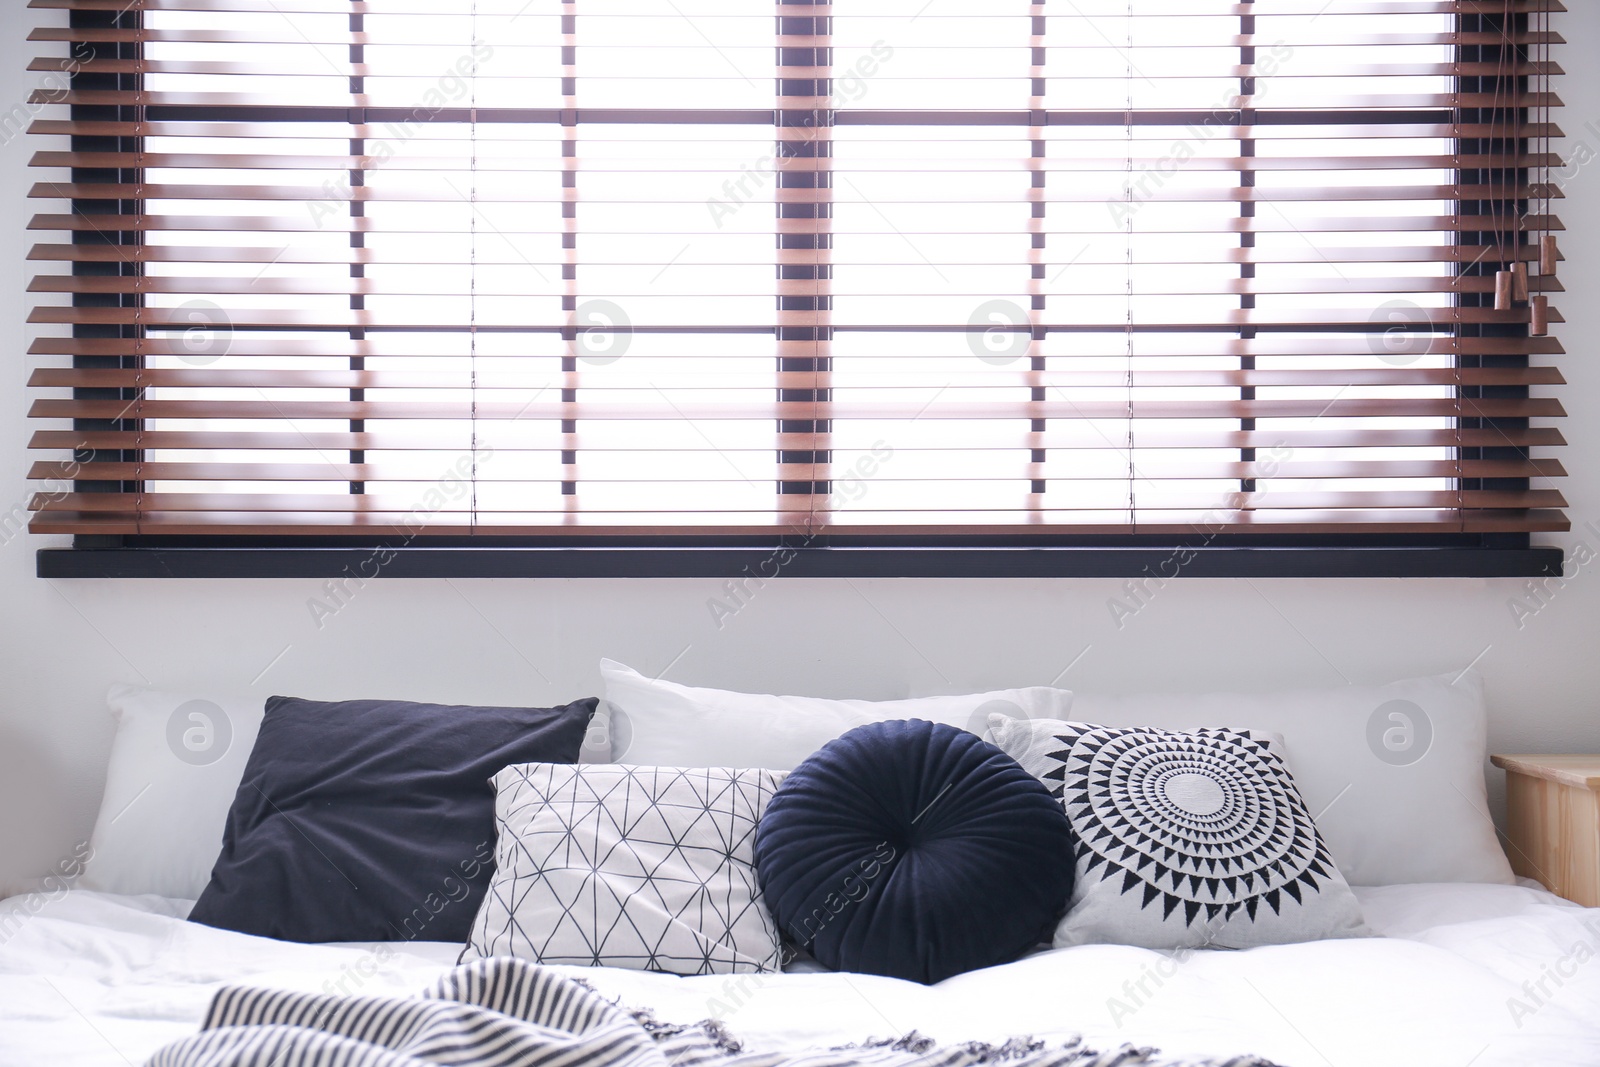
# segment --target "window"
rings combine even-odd
[[[80,548],[336,545],[791,546],[808,549],[1277,548],[1509,550],[1512,570],[1551,566],[1528,535],[1567,528],[1558,489],[1555,275],[1551,0],[1068,0],[842,0],[762,8],[737,0],[115,0],[32,0],[71,17],[33,34],[70,52],[34,65],[72,78],[34,99],[71,107],[32,129],[71,138],[70,151],[40,150],[37,297],[38,493],[33,531],[74,535]]]

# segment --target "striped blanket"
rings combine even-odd
[[[499,956],[458,967],[420,997],[309,994],[232,986],[217,993],[198,1034],[164,1047],[146,1067],[653,1067],[960,1067],[999,1063],[1018,1067],[1275,1067],[1254,1055],[1229,1058],[1170,1058],[1151,1049],[1128,1046],[1099,1053],[1074,1040],[1053,1047],[1025,1038],[994,1045],[975,1043],[940,1047],[914,1033],[898,1039],[817,1051],[760,1052],[746,1049],[715,1020],[688,1025],[662,1024],[649,1011],[621,1008],[579,982],[523,960]]]

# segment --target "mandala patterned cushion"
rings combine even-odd
[[[1018,720],[996,715],[990,722],[997,745],[1014,756],[1062,801],[1075,836],[1076,881],[1071,909],[1055,931],[1056,947],[1107,941],[1160,949],[1250,946],[1369,935],[1355,897],[1333,863],[1289,771],[1266,736],[1220,728],[1181,733],[1148,728],[1116,729],[1081,723]]]
[[[1046,941],[1066,907],[1072,880],[1068,822],[1046,788],[1008,756],[963,728],[917,720],[894,720],[861,726],[830,742],[790,773],[762,820],[755,850],[763,892],[785,935],[828,967],[933,983],[962,972],[1007,962]]]
[[[542,963],[617,967],[693,975],[776,970],[780,963],[779,935],[760,899],[752,856],[754,833],[765,806],[784,776],[775,771],[593,765],[524,764],[506,767],[492,778],[496,793],[496,870],[462,958],[513,955]]]

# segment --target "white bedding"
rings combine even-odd
[[[1171,956],[1115,945],[1043,951],[1011,965],[963,975],[931,988],[869,976],[817,973],[684,979],[629,971],[566,969],[634,1006],[651,1006],[663,1020],[689,1022],[716,1015],[755,1047],[830,1045],[917,1030],[943,1042],[1079,1032],[1100,1045],[1149,1044],[1174,1053],[1257,1053],[1290,1067],[1494,1067],[1498,1065],[1600,1065],[1600,909],[1580,909],[1539,890],[1518,886],[1454,884],[1357,889],[1369,923],[1383,938]],[[0,903],[0,1065],[137,1065],[164,1043],[193,1032],[214,989],[221,983],[248,982],[293,989],[415,993],[454,963],[460,946],[433,943],[315,946],[282,943],[187,924],[187,902],[73,891],[54,897],[19,897]]]

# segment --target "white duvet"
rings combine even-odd
[[[1492,885],[1427,885],[1358,890],[1369,924],[1384,937],[1173,956],[1115,945],[1043,951],[1016,963],[960,976],[930,988],[871,976],[817,973],[687,979],[611,969],[567,969],[632,1006],[650,1006],[663,1020],[689,1022],[715,1015],[753,1047],[805,1048],[918,1031],[942,1042],[1081,1033],[1102,1046],[1129,1042],[1177,1053],[1257,1053],[1289,1067],[1491,1067],[1495,1065],[1600,1065],[1600,909],[1581,909],[1534,888]],[[0,903],[0,1065],[137,1065],[164,1043],[193,1032],[216,986],[244,982],[288,988],[366,993],[417,992],[454,963],[460,946],[430,943],[310,946],[277,942],[185,923],[186,902],[75,891],[53,897],[19,897]]]

